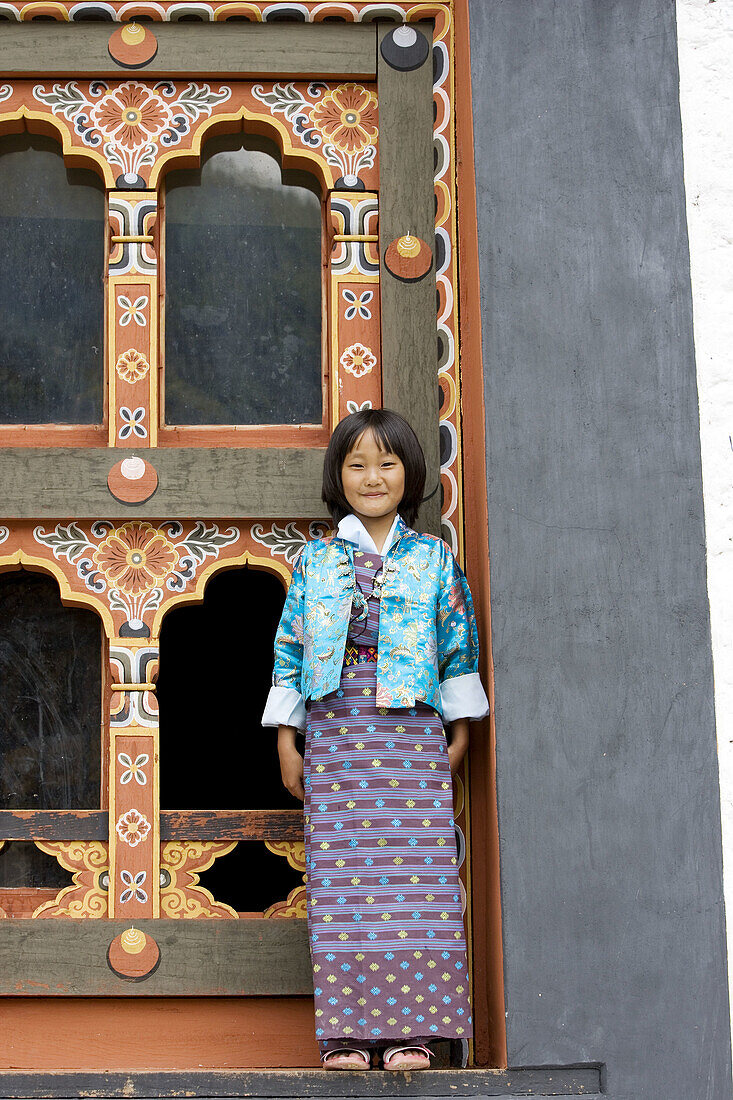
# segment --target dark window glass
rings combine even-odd
[[[261,913],[274,903],[285,899],[292,890],[304,884],[302,872],[291,867],[285,857],[272,853],[262,841],[241,841],[233,851],[215,860],[211,867],[200,874],[200,885],[209,890],[217,901],[231,905],[238,913]]]
[[[321,377],[321,202],[303,182],[304,177],[282,174],[269,144],[247,138],[245,147],[240,136],[211,141],[206,161],[200,169],[173,172],[168,178],[166,194],[165,420],[169,424],[215,424],[320,423],[322,418]]]
[[[0,846],[0,887],[5,888],[50,888],[59,889],[72,884],[72,875],[59,864],[56,858],[43,852],[31,842],[12,841]],[[0,906],[6,900],[0,897]],[[42,904],[38,901],[34,904]]]
[[[101,644],[101,623],[90,610],[62,606],[56,581],[39,573],[14,572],[0,575],[0,809],[55,809],[94,808],[100,806]]]
[[[66,168],[57,143],[37,136],[23,135],[0,140],[0,411],[0,423],[100,423],[103,415],[103,322],[104,190],[93,171]]]

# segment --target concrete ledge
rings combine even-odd
[[[119,1073],[41,1073],[0,1072],[0,1097],[16,1100],[57,1100],[93,1096],[98,1100],[120,1098],[135,1100],[184,1096],[188,1098],[205,1097],[209,1100],[248,1097],[276,1098],[327,1097],[332,1100],[348,1097],[467,1097],[542,1098],[562,1096],[581,1096],[596,1098],[601,1096],[601,1066],[587,1065],[489,1070],[434,1070],[411,1074],[379,1072],[325,1072],[321,1070],[297,1070],[179,1071]]]

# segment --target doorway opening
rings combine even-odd
[[[160,792],[162,809],[293,809],[301,806],[282,786],[274,730],[261,728],[260,721],[271,682],[274,638],[286,595],[279,577],[261,570],[240,567],[220,572],[208,583],[203,603],[175,608],[164,618],[160,638],[160,671],[157,687],[160,728]],[[271,852],[262,841],[243,841],[200,876],[200,884],[239,913],[258,916],[303,883],[302,872],[291,867],[286,859]]]

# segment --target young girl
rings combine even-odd
[[[454,832],[451,779],[468,749],[468,721],[486,716],[489,707],[477,673],[478,645],[472,602],[467,582],[444,541],[412,530],[424,489],[425,461],[418,439],[403,417],[388,410],[364,410],[346,417],[335,429],[324,458],[323,498],[337,527],[335,535],[308,543],[296,565],[276,637],[273,683],[262,724],[277,727],[282,780],[291,793],[305,802],[305,829],[308,870],[308,918],[315,989],[316,1033],[326,1069],[369,1069],[373,1050],[381,1050],[384,1069],[422,1069],[430,1064],[426,1043],[435,1038],[468,1038],[471,1034],[467,965]],[[305,727],[305,760],[296,748],[296,734]]]

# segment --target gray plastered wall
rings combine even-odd
[[[596,1061],[605,1063],[608,1094],[616,1100],[730,1100],[731,1086],[719,802],[697,404],[673,0],[470,0],[473,102],[481,285],[505,973],[509,1064],[520,1066]]]

